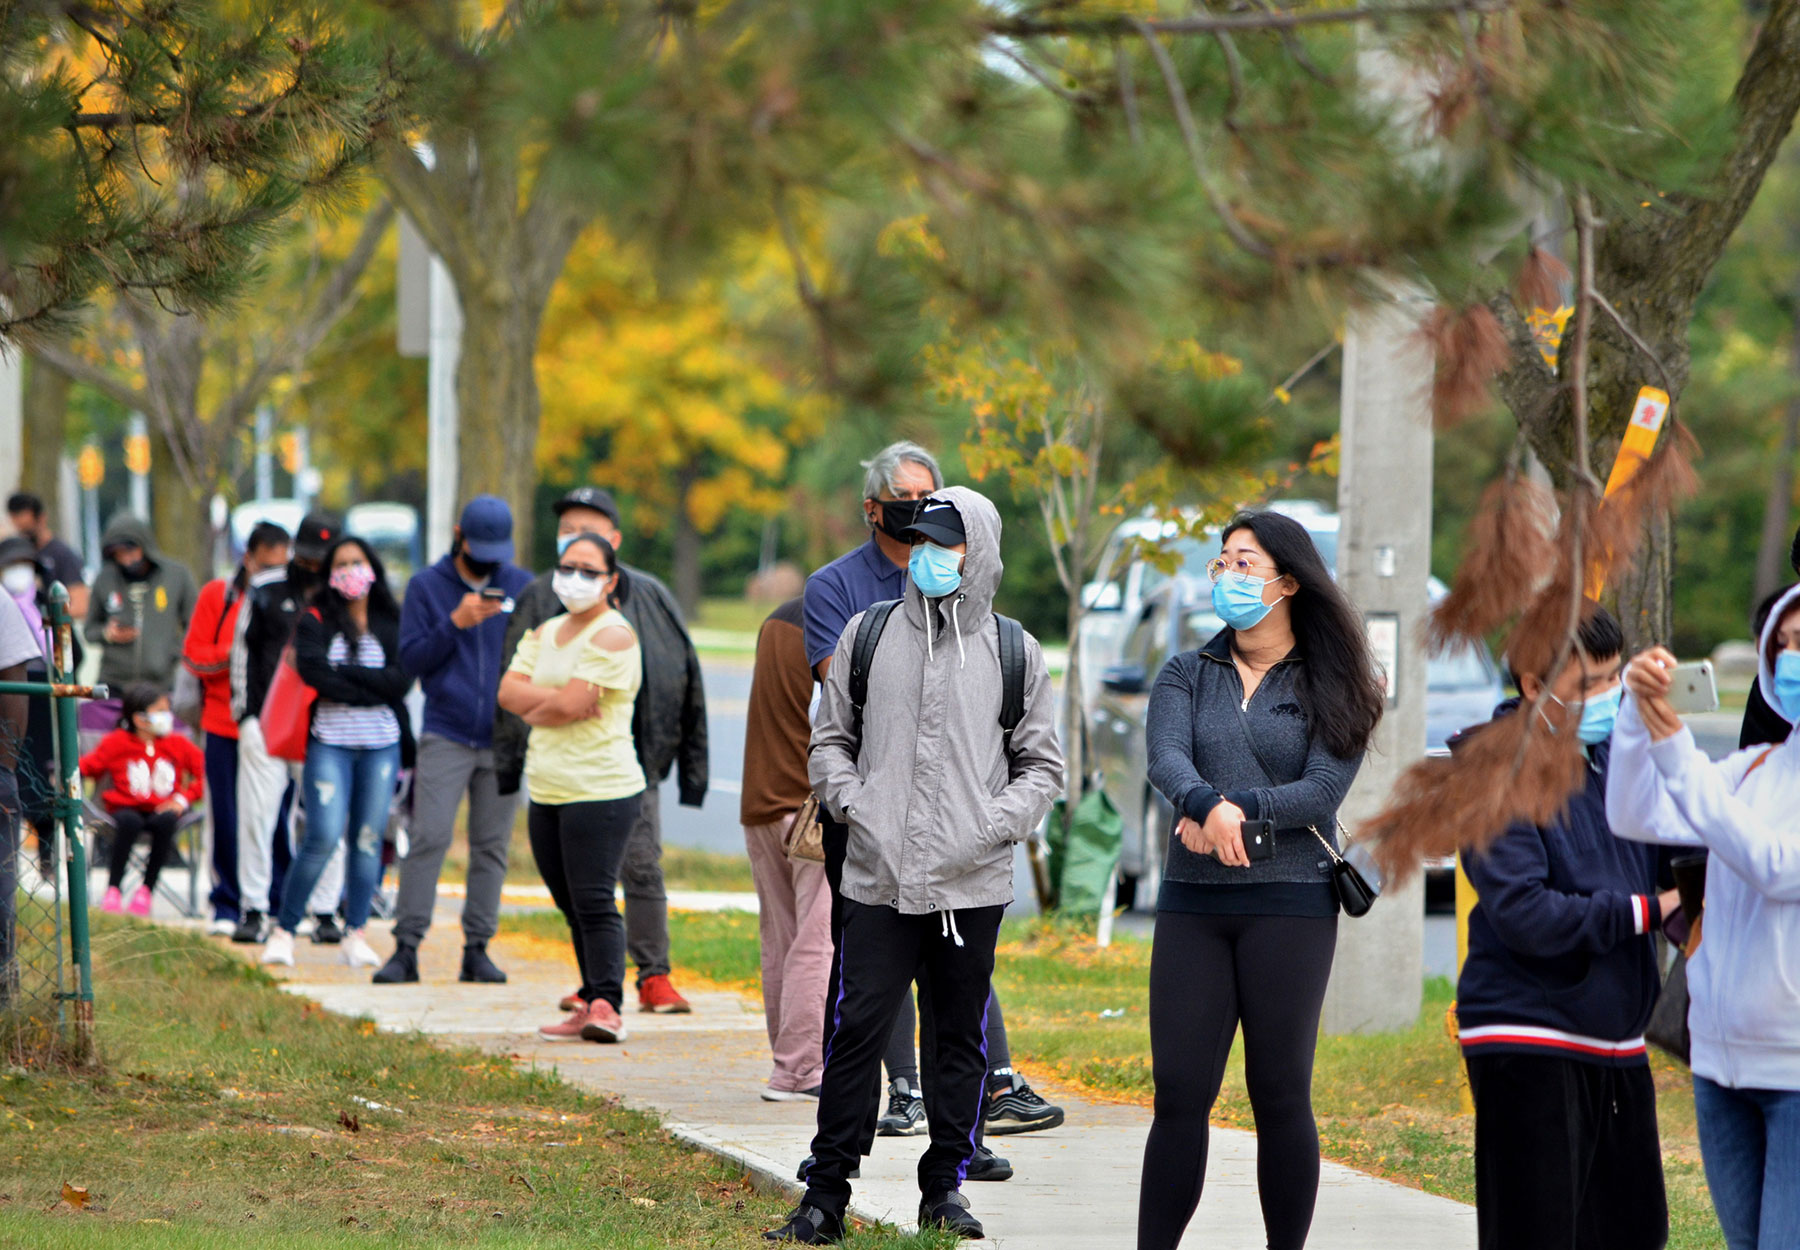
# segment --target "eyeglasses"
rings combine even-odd
[[[586,582],[598,582],[610,576],[610,572],[601,572],[565,563],[560,563],[555,566],[556,573],[575,577]]]
[[[1239,582],[1247,582],[1253,579],[1262,579],[1267,575],[1274,575],[1277,571],[1266,566],[1255,564],[1243,557],[1231,558],[1220,556],[1212,559],[1206,566],[1206,572],[1211,581],[1216,584],[1229,573]]]

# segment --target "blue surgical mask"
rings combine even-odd
[[[961,564],[963,557],[954,552],[929,541],[913,546],[909,560],[909,577],[926,598],[939,598],[955,593],[962,584]]]
[[[1774,701],[1777,711],[1791,722],[1800,721],[1800,652],[1784,651],[1778,656],[1774,666]]]
[[[1616,687],[1606,693],[1589,697],[1584,703],[1577,733],[1580,740],[1587,745],[1595,745],[1610,739],[1620,706],[1623,692],[1622,687]]]
[[[1259,623],[1272,609],[1273,605],[1264,603],[1261,599],[1269,580],[1251,577],[1242,579],[1236,573],[1226,573],[1212,586],[1212,600],[1215,612],[1224,623],[1236,630],[1248,629]]]

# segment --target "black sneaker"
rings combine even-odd
[[[465,944],[459,981],[498,984],[507,982],[507,974],[497,967],[486,954],[485,944]]]
[[[984,1145],[978,1145],[974,1155],[966,1168],[965,1179],[969,1181],[996,1182],[1010,1180],[1014,1174],[1009,1160],[996,1155]]]
[[[922,1199],[918,1220],[921,1229],[938,1228],[950,1232],[963,1239],[972,1240],[981,1239],[984,1235],[983,1227],[969,1210],[970,1202],[959,1192],[950,1190]]]
[[[384,984],[417,983],[419,979],[416,948],[403,944],[398,944],[394,953],[389,959],[372,977],[372,984]]]
[[[242,944],[259,944],[266,940],[267,919],[262,911],[249,910],[241,918],[230,938],[233,943]]]
[[[994,1136],[1047,1130],[1061,1125],[1065,1118],[1063,1109],[1048,1102],[1035,1093],[1017,1073],[1009,1075],[1010,1084],[989,1088],[983,1131]]]
[[[845,1237],[845,1231],[842,1217],[818,1207],[803,1203],[793,1210],[784,1224],[776,1229],[765,1231],[762,1236],[764,1241],[819,1245],[837,1244]]]
[[[310,938],[314,944],[331,945],[341,944],[345,934],[334,915],[326,913],[316,916],[314,930]]]
[[[925,1110],[920,1090],[902,1078],[891,1081],[886,1112],[878,1119],[877,1132],[879,1136],[891,1137],[916,1135],[926,1131]]]
[[[805,1184],[808,1180],[808,1172],[814,1161],[814,1156],[809,1154],[805,1157],[797,1170],[797,1180]],[[860,1178],[860,1166],[851,1169],[846,1179],[855,1180]]]

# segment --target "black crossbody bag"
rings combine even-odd
[[[1358,918],[1367,914],[1380,894],[1382,883],[1379,871],[1364,849],[1353,844],[1340,819],[1337,823],[1337,830],[1359,862],[1354,862],[1339,852],[1314,824],[1307,827],[1329,856],[1332,881],[1339,905],[1347,916]],[[1242,703],[1234,702],[1242,731],[1260,770],[1271,785],[1279,785],[1261,753]]]

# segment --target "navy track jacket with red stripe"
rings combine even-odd
[[[1551,1054],[1617,1067],[1648,1062],[1642,1035],[1661,987],[1653,935],[1661,920],[1656,896],[1660,855],[1658,848],[1625,842],[1613,835],[1606,819],[1605,796],[1608,743],[1590,747],[1586,783],[1557,821],[1547,827],[1513,826],[1483,854],[1463,853],[1463,865],[1481,900],[1469,920],[1469,951],[1458,985],[1457,1012],[1464,1054],[1503,1053]],[[1496,717],[1515,713],[1516,703],[1503,704]]]

